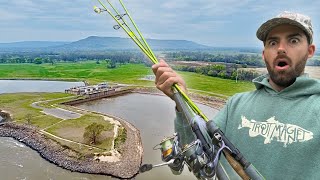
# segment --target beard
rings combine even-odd
[[[307,54],[306,56],[300,59],[299,60],[297,65],[289,67],[288,69],[283,71],[279,71],[275,70],[275,65],[273,64],[267,63],[270,61],[266,61],[266,64],[269,75],[271,80],[277,85],[281,87],[287,87],[294,83],[295,82],[297,77],[301,75],[304,71],[304,70],[308,56]],[[290,58],[288,57],[285,58],[292,64],[292,62]]]

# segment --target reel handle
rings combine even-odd
[[[142,165],[139,169],[139,172],[142,173],[147,172],[145,171],[149,171],[153,168],[152,164],[146,164]]]
[[[174,159],[171,159],[170,161],[163,163],[155,165],[149,164],[145,164],[140,167],[139,170],[140,173],[145,173],[143,172],[149,171],[153,168],[159,167],[172,164],[174,161]]]

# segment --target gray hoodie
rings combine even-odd
[[[261,76],[253,80],[257,90],[249,92],[236,94],[229,99],[226,105],[218,114],[214,119],[226,136],[259,171],[266,179],[319,179],[320,175],[320,80],[312,79],[306,75],[302,75],[296,79],[295,83],[279,92],[273,89],[269,83],[267,76]],[[177,112],[177,117],[175,121],[175,129],[178,133],[183,135],[182,139],[186,143],[192,141],[193,136],[188,128],[182,124],[181,114]],[[222,163],[226,169],[231,179],[235,178],[231,168],[226,166],[228,166],[223,158]]]

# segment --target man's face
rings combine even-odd
[[[315,50],[315,46],[308,44],[306,35],[301,29],[295,26],[289,25],[280,25],[271,30],[267,37],[265,42],[263,54],[263,58],[267,66],[270,77],[269,81],[279,87],[281,90],[291,85],[295,81],[296,77],[300,76],[304,71],[305,66],[307,59],[313,56]]]

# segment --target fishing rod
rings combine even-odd
[[[157,146],[161,151],[161,158],[165,163],[156,165],[146,164],[140,167],[140,173],[145,172],[157,167],[168,165],[174,173],[180,174],[182,171],[185,163],[198,179],[212,179],[215,174],[221,179],[228,179],[228,177],[224,171],[220,167],[218,162],[221,154],[223,153],[231,166],[244,179],[264,179],[251,163],[247,161],[236,147],[226,138],[221,130],[216,126],[214,122],[209,120],[184,92],[181,89],[176,83],[172,87],[174,92],[173,99],[176,103],[177,107],[183,114],[193,132],[196,137],[194,141],[186,145],[182,145],[179,141],[179,134],[175,133],[172,137],[163,139]],[[133,20],[127,9],[121,0],[119,2],[126,13],[121,14],[115,8],[109,0],[107,0],[108,3],[113,10],[115,14],[104,5],[101,0],[98,0],[100,4],[103,8],[94,7],[94,10],[97,14],[105,11],[118,23],[112,27],[116,30],[122,28],[127,34],[142,51],[154,64],[159,63],[153,52]],[[125,19],[125,17],[128,17],[138,35],[134,32]]]
[[[119,0],[119,1],[126,12],[125,15],[124,14],[120,15],[116,9],[115,11],[116,15],[115,15],[103,4],[101,0],[98,0],[101,5],[104,9],[94,6],[94,11],[99,14],[100,13],[104,11],[108,12],[109,15],[116,21],[118,25],[115,25],[115,26],[123,29],[127,34],[142,51],[154,64],[158,64],[158,61],[148,44],[138,28],[135,23],[131,16],[125,7],[122,1],[123,0]],[[176,88],[178,92],[182,94],[182,95],[195,112],[205,119],[206,121],[210,121],[192,101],[181,89],[177,84],[174,84],[174,88]],[[124,16],[128,16],[130,20],[134,26],[135,29],[141,38],[142,40],[139,39],[129,26],[124,19]],[[114,9],[115,9],[113,5],[110,6]],[[109,0],[108,1],[108,3],[111,4]]]

